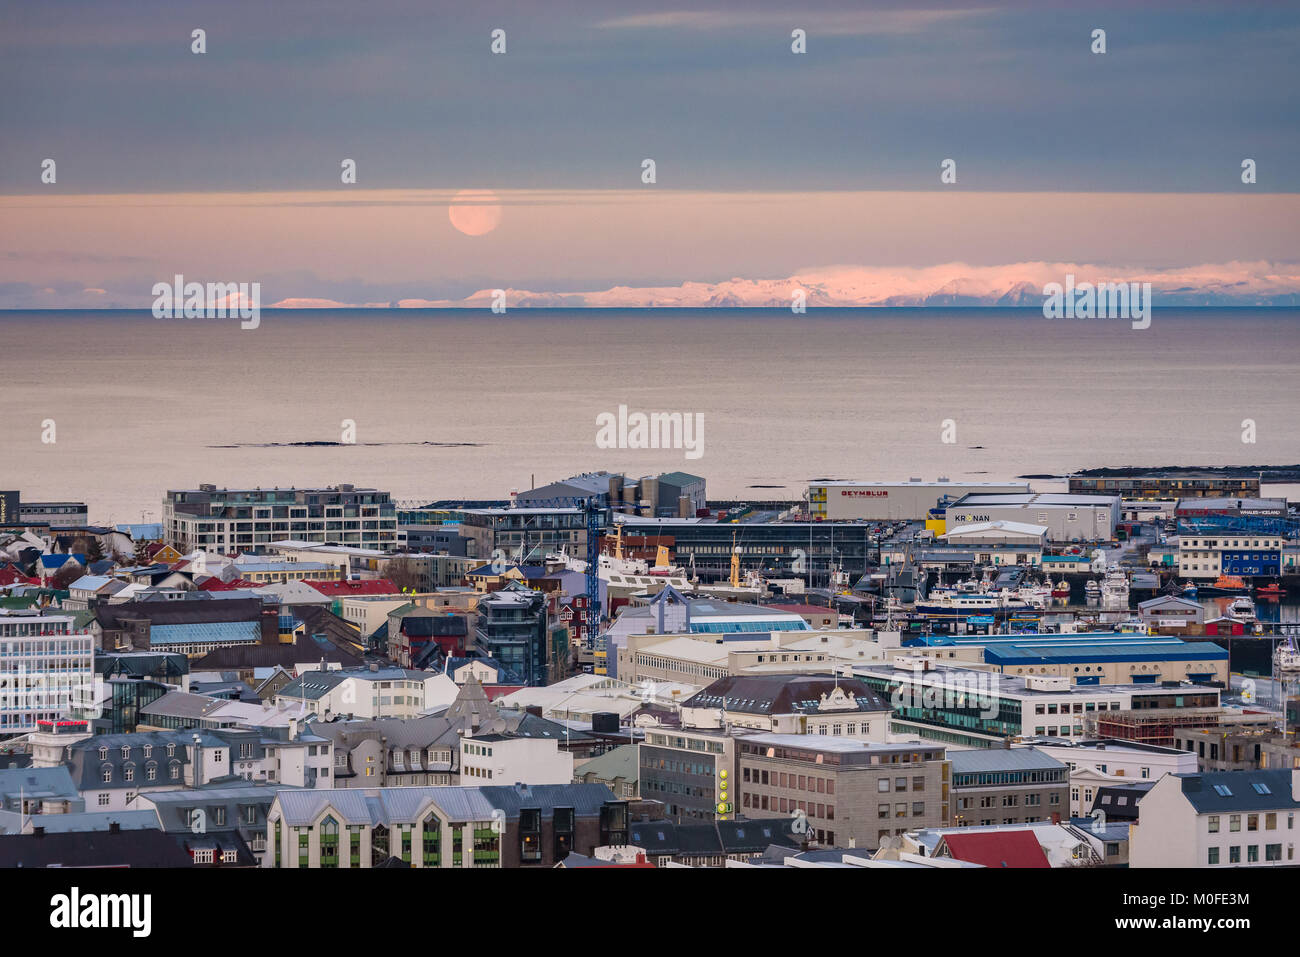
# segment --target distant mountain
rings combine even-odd
[[[1166,270],[1125,270],[1088,264],[1029,262],[987,267],[956,263],[920,268],[836,266],[805,270],[783,279],[732,279],[716,282],[687,281],[677,286],[617,286],[601,291],[544,291],[505,289],[506,308],[694,308],[763,307],[790,308],[796,294],[802,292],[807,307],[1040,307],[1045,300],[1044,288],[1048,283],[1085,282],[1149,282],[1155,306],[1300,306],[1300,265],[1261,262],[1212,264]],[[485,288],[463,299],[404,299],[398,305],[408,308],[490,308],[499,291]]]

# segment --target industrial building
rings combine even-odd
[[[950,545],[969,545],[998,544],[1023,545],[1031,546],[1041,551],[1047,540],[1048,526],[1011,521],[989,521],[949,528],[944,537]]]
[[[1278,518],[1286,518],[1288,514],[1287,500],[1283,498],[1224,498],[1194,497],[1178,500],[1174,514],[1178,519],[1195,518],[1211,516],[1252,516]]]
[[[953,482],[943,479],[931,482],[912,479],[906,482],[823,481],[810,483],[808,491],[810,513],[813,520],[925,520],[942,498],[956,499],[975,493],[1030,493],[1030,487],[1027,483]]]
[[[1166,681],[1216,682],[1226,686],[1229,676],[1229,652],[1210,641],[1185,641],[1177,637],[1129,635],[1110,632],[1091,632],[1074,634],[971,635],[930,636],[920,640],[929,648],[978,646],[983,649],[983,662],[1005,675],[1050,675],[1066,677],[1075,685],[1128,684],[1154,684]]]
[[[1108,541],[1114,540],[1122,502],[1118,496],[1084,495],[1053,493],[1004,494],[972,493],[963,497],[945,509],[944,521],[947,529],[983,523],[1006,522],[1047,527],[1047,540],[1057,542],[1077,542]]]

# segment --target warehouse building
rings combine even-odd
[[[944,537],[950,545],[1010,544],[1032,546],[1040,550],[1046,543],[1048,531],[1047,526],[1010,521],[994,521],[950,527]]]
[[[950,528],[988,523],[1007,522],[1047,527],[1047,540],[1057,542],[1113,541],[1122,503],[1119,496],[1081,495],[1055,493],[989,494],[977,493],[964,496],[945,510],[945,525]]]
[[[932,483],[914,479],[902,483],[841,481],[810,482],[808,493],[811,517],[816,520],[873,520],[888,521],[925,519],[942,498],[956,499],[970,494],[983,493],[1030,493],[1028,483],[952,482],[942,479]]]

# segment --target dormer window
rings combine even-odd
[[[108,747],[101,747],[98,749],[99,759],[102,761],[107,760],[108,756]]]

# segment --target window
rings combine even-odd
[[[1230,816],[1229,821],[1229,830],[1232,832],[1239,832],[1241,829],[1241,815],[1235,814]]]
[[[1219,857],[1220,849],[1217,847],[1212,847],[1208,849],[1208,865],[1216,865],[1220,862]]]
[[[1208,819],[1208,833],[1218,833],[1220,828],[1220,819],[1218,815],[1211,815]]]
[[[321,825],[320,838],[320,868],[337,869],[339,865],[339,825],[336,819],[331,816],[327,816]],[[218,810],[224,811],[224,807]]]

